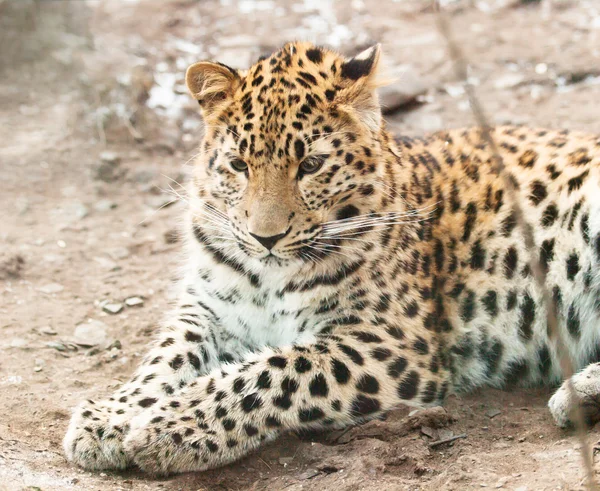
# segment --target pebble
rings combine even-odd
[[[91,320],[90,322],[79,324],[76,328],[74,334],[74,340],[76,344],[85,347],[91,347],[100,345],[106,342],[107,332],[107,326],[103,322],[96,320]]]
[[[109,302],[102,304],[102,310],[107,313],[112,315],[116,315],[122,311],[124,307],[122,303],[118,302],[110,302],[109,300]]]
[[[435,439],[437,436],[437,431],[434,429],[430,427],[426,426],[422,426],[420,430],[422,434],[423,434],[433,439]]]
[[[52,283],[44,285],[42,287],[38,288],[38,292],[39,291],[46,294],[53,294],[62,292],[65,288],[63,286],[57,283]]]
[[[61,342],[55,341],[50,342],[46,343],[46,347],[54,349],[61,352],[65,352],[69,350],[68,349],[66,345]]]
[[[510,480],[510,476],[505,476],[503,477],[502,477],[496,482],[495,487],[496,488],[498,489],[501,488]]]
[[[440,440],[444,440],[450,438],[454,436],[454,432],[452,430],[446,429],[439,429],[438,432],[438,437]]]
[[[57,332],[54,330],[49,326],[44,326],[39,329],[39,333],[51,336],[57,335]]]
[[[112,164],[116,164],[120,162],[121,160],[118,154],[114,152],[110,151],[104,151],[100,153],[100,161]]]
[[[292,457],[281,457],[278,459],[279,463],[280,464],[286,466],[291,463],[293,462],[294,458]]]
[[[94,257],[93,260],[108,270],[118,270],[119,268],[118,264],[114,261],[110,259],[102,257]]]
[[[26,340],[23,338],[15,338],[11,340],[10,347],[15,348],[24,348],[27,344],[27,340]]]
[[[115,340],[105,349],[107,350],[111,350],[115,349],[118,350],[122,349],[122,344],[120,340]]]
[[[106,182],[113,182],[121,178],[125,173],[124,169],[119,168],[119,164],[121,160],[120,156],[114,152],[107,151],[100,153],[100,162],[93,166],[94,178]]]
[[[485,414],[488,418],[492,419],[502,413],[500,410],[494,408],[487,411]]]
[[[95,202],[93,206],[95,211],[102,213],[109,211],[118,207],[117,203],[108,199],[101,199],[96,202]]]
[[[15,279],[20,277],[25,263],[25,261],[23,257],[19,255],[13,255],[5,258],[0,256],[0,279]]]
[[[86,205],[79,201],[75,201],[68,206],[68,210],[75,218],[79,219],[83,219],[89,215],[89,210]]]
[[[493,86],[497,89],[506,89],[515,87],[523,82],[525,79],[524,75],[519,73],[510,73],[499,77],[495,81]]]
[[[143,306],[144,302],[144,299],[138,296],[132,296],[134,297],[129,297],[125,299],[125,304],[129,307]]]
[[[110,183],[116,181],[123,175],[123,171],[120,171],[115,164],[104,162],[102,162],[94,167],[94,177],[95,179]]]
[[[130,253],[129,249],[126,247],[117,247],[112,249],[109,253],[112,258],[117,259],[124,259],[128,257],[129,257]]]
[[[305,480],[310,479],[316,476],[320,473],[318,470],[314,469],[310,469],[306,471],[297,476],[299,480]]]

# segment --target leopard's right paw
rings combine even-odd
[[[63,442],[63,446],[68,460],[88,470],[125,469],[133,463],[124,452],[123,443],[128,424],[119,425],[111,418],[110,409],[106,406],[90,401],[86,401],[76,408],[70,422],[69,427]]]
[[[572,376],[572,386],[579,400],[578,402],[585,424],[592,426],[600,420],[600,363],[594,363]],[[548,404],[550,411],[554,418],[558,426],[566,428],[574,425],[574,421],[571,394],[566,380],[550,399]]]

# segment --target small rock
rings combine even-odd
[[[484,414],[489,418],[492,419],[502,413],[500,410],[494,408],[489,410]]]
[[[34,370],[35,372],[39,372],[42,371],[42,370],[45,365],[45,361],[42,359],[37,358],[36,360],[35,358]]]
[[[134,297],[129,297],[125,299],[125,303],[128,307],[132,307],[143,306],[144,302],[144,299],[138,296],[132,296]]]
[[[315,477],[321,473],[318,470],[314,469],[308,469],[308,470],[298,475],[298,479],[301,480],[306,480],[311,479]]]
[[[129,249],[126,247],[117,247],[115,248],[114,248],[109,252],[110,256],[114,259],[124,259],[128,257],[129,257],[130,253]]]
[[[20,277],[25,261],[23,257],[19,255],[14,255],[7,258],[0,258],[0,280],[11,279],[16,279]]]
[[[524,75],[519,73],[508,73],[496,79],[493,86],[497,89],[504,89],[513,88],[522,83],[525,79]]]
[[[526,438],[524,437],[520,437],[518,440],[519,443],[522,443],[526,441]]]
[[[502,477],[496,482],[495,487],[496,488],[498,489],[501,488],[510,480],[510,476],[505,476],[503,477]]]
[[[100,155],[100,162],[93,167],[94,178],[106,182],[113,182],[121,178],[125,174],[125,170],[120,168],[119,167],[120,158],[115,152],[102,152]]]
[[[107,163],[114,164],[118,164],[121,160],[118,154],[114,152],[108,151],[102,151],[100,155],[100,160]]]
[[[121,340],[115,340],[105,349],[110,350],[117,349],[115,350],[119,350],[122,349],[122,345],[120,341]]]
[[[27,344],[27,340],[26,340],[22,338],[15,338],[11,340],[10,347],[15,348],[24,348]]]
[[[96,202],[95,202],[93,206],[95,211],[102,213],[109,211],[118,207],[117,203],[108,199],[101,199]]]
[[[85,347],[91,347],[103,344],[106,342],[107,330],[107,326],[102,321],[93,320],[87,323],[79,324],[76,328],[74,334],[74,340],[77,345]]]
[[[102,351],[97,347],[93,347],[95,348],[92,348],[86,352],[86,356],[93,356],[98,354]]]
[[[123,175],[123,171],[119,169],[113,164],[103,162],[99,164],[94,167],[94,177],[95,179],[110,183],[118,180]]]
[[[83,219],[89,215],[89,210],[86,205],[79,201],[75,201],[67,206],[67,212],[73,216],[78,219]]]
[[[173,244],[179,242],[180,238],[179,234],[177,230],[178,229],[173,229],[166,231],[164,234],[164,239],[165,243],[169,244]]]
[[[116,315],[122,311],[124,307],[122,303],[118,302],[110,302],[110,301],[103,304],[102,305],[102,310],[107,313],[112,315]]]
[[[46,294],[53,294],[62,292],[65,288],[63,286],[57,283],[51,283],[38,288],[38,292],[39,291]]]
[[[35,366],[34,368],[34,372],[41,372],[43,368],[42,366]]]
[[[436,439],[437,437],[437,431],[434,429],[430,427],[426,426],[422,426],[420,430],[422,434],[423,434],[433,439]]]
[[[39,333],[51,336],[57,335],[57,332],[54,330],[49,326],[44,326],[39,329]]]
[[[465,94],[465,90],[463,85],[461,84],[445,84],[444,89],[451,97],[456,98],[463,96]]]
[[[293,462],[294,458],[295,457],[280,457],[278,460],[280,464],[285,466]]]
[[[111,271],[119,269],[119,268],[118,264],[114,261],[110,259],[102,257],[93,257],[94,261],[96,262],[106,269]]]
[[[454,432],[452,430],[441,428],[442,429],[438,429],[438,437],[440,440],[444,440],[450,438],[454,436]]]
[[[46,343],[46,347],[54,349],[61,352],[65,352],[69,350],[68,349],[66,345],[61,342],[55,341],[50,342]]]

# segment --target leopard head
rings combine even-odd
[[[197,237],[230,254],[244,255],[265,264],[291,262],[303,263],[330,255],[335,251],[336,243],[345,239],[327,231],[340,230],[343,222],[375,211],[384,191],[382,185],[385,166],[382,157],[382,120],[376,92],[380,48],[378,44],[349,59],[331,51],[302,41],[286,45],[271,56],[259,61],[245,72],[214,62],[199,62],[189,67],[186,76],[187,87],[200,106],[205,124],[205,133],[195,167],[192,212]]]

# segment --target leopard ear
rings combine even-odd
[[[186,84],[191,94],[199,103],[205,116],[214,111],[216,107],[232,97],[234,92],[241,83],[241,78],[238,71],[223,64],[211,62],[199,62],[192,65],[187,69],[186,76]]]
[[[381,44],[376,44],[353,57],[345,60],[341,65],[339,84],[344,88],[340,90],[335,100],[340,105],[340,109],[345,109],[349,113],[354,114],[358,120],[365,124],[374,131],[378,131],[381,123],[381,112],[376,88],[385,84],[377,77],[381,52]]]
[[[343,62],[341,68],[341,74],[342,78],[354,81],[357,81],[363,78],[367,78],[368,79],[374,76],[377,70],[381,54],[381,44],[378,43],[368,48],[357,55]]]

